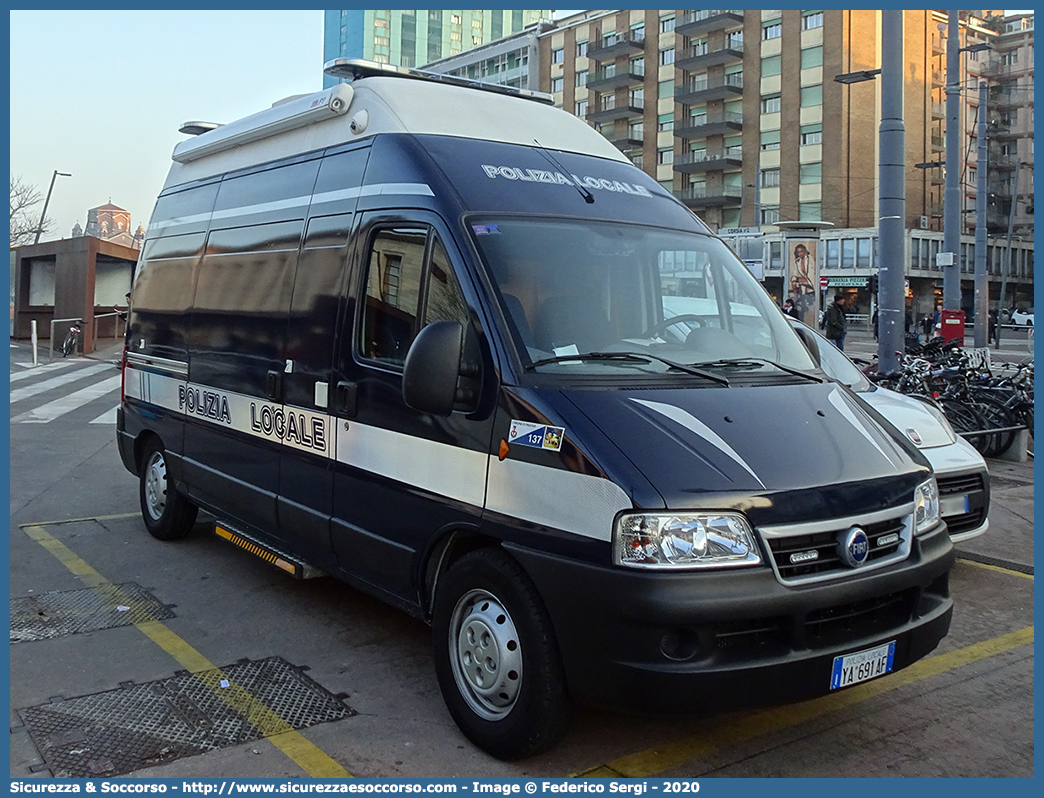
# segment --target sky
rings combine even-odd
[[[85,227],[87,210],[111,202],[131,212],[132,227],[147,223],[167,172],[174,145],[188,137],[176,131],[186,120],[227,122],[260,110],[287,96],[322,89],[322,11],[10,11],[10,172],[46,193],[54,170],[73,174],[56,179],[47,214],[55,223],[49,238],[69,237],[76,222]]]

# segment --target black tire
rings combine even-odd
[[[139,479],[139,496],[142,515],[148,532],[157,539],[166,541],[184,538],[192,529],[199,509],[184,497],[167,478],[167,467],[164,448],[155,438],[146,447],[142,458]]]
[[[69,355],[74,350],[75,344],[75,338],[71,331],[67,335],[62,345],[62,356],[65,357]]]
[[[1003,401],[987,394],[978,393],[971,396],[969,403],[984,419],[985,428],[1000,429],[1018,425],[1021,421],[1005,406]],[[1009,449],[1015,437],[1014,431],[994,433],[987,440],[987,451],[982,452],[984,457],[998,457]]]
[[[570,709],[558,649],[550,619],[532,582],[519,565],[500,550],[482,549],[463,555],[439,581],[433,609],[433,646],[437,678],[449,712],[466,737],[493,757],[506,760],[523,758],[552,747],[565,733]]]

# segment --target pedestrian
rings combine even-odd
[[[990,341],[995,341],[996,337],[998,321],[998,312],[995,308],[988,311],[988,337]]]
[[[873,337],[875,341],[878,340],[879,329],[878,326],[878,308],[875,307],[872,316]]]
[[[837,293],[834,298],[834,302],[827,308],[825,322],[825,337],[833,343],[842,352],[844,348],[844,341],[847,331],[847,321],[845,311],[845,294]]]
[[[785,301],[782,309],[785,315],[795,318],[799,318],[799,313],[792,299],[788,297]]]

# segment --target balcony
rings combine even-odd
[[[739,148],[730,148],[723,152],[716,152],[710,153],[703,151],[683,154],[675,157],[673,166],[675,171],[686,173],[695,173],[720,170],[727,168],[738,168],[742,166],[742,154]]]
[[[644,32],[630,32],[609,35],[605,37],[596,45],[589,45],[587,53],[588,57],[596,61],[610,61],[621,55],[630,55],[643,52],[645,47],[645,41]]]
[[[682,139],[700,139],[715,135],[720,135],[742,131],[743,121],[743,114],[726,112],[713,115],[706,115],[691,117],[689,124],[681,127],[675,126],[674,135]]]
[[[933,87],[940,87],[945,85],[945,77],[943,71],[933,69],[931,72],[931,83]]]
[[[692,36],[701,33],[742,25],[743,21],[743,10],[698,10],[677,17],[675,24],[675,32],[681,35]]]
[[[690,105],[695,105],[714,100],[721,100],[734,98],[742,95],[743,87],[743,77],[742,72],[711,81],[705,76],[692,79],[675,88],[675,101]]]
[[[946,52],[945,44],[941,36],[939,37],[932,35],[931,50],[933,55],[944,55]]]
[[[1011,171],[1017,168],[1018,162],[1018,157],[1014,155],[999,155],[988,158],[988,167],[1000,171]]]
[[[739,204],[742,199],[742,188],[725,186],[714,188],[710,188],[704,185],[699,185],[680,190],[675,192],[675,197],[691,208],[716,207]]]
[[[676,57],[676,65],[683,70],[690,71],[697,69],[703,69],[713,66],[720,66],[742,61],[743,55],[743,44],[740,40],[712,50],[705,45],[692,47],[680,52]]]
[[[607,140],[617,148],[624,152],[636,149],[640,149],[643,145],[643,139],[640,137],[635,138],[631,132],[620,137],[612,136],[607,136]]]
[[[588,112],[586,119],[589,123],[599,124],[620,119],[625,119],[637,116],[643,115],[643,107],[626,104],[618,106],[614,104],[608,107],[599,107],[597,110]]]
[[[615,65],[607,65],[596,70],[593,76],[589,76],[586,85],[589,90],[601,92],[611,91],[621,87],[627,87],[642,83],[644,79],[644,65],[639,63],[629,63],[627,67],[618,69]]]
[[[945,104],[942,102],[931,101],[931,115],[933,119],[945,119]]]
[[[932,135],[930,138],[930,143],[932,151],[943,151],[945,148],[945,141],[944,137],[940,136]]]

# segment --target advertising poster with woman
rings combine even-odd
[[[797,318],[815,329],[817,325],[816,311],[817,307],[818,278],[816,264],[816,240],[792,241],[787,242],[788,252],[788,297],[792,300],[797,311]]]

